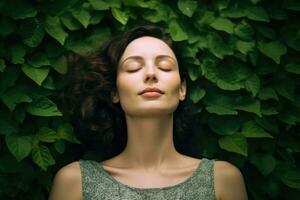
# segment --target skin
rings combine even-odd
[[[125,50],[120,60],[117,75],[117,91],[112,93],[112,101],[121,105],[126,117],[128,138],[126,147],[123,152],[112,158],[101,163],[105,169],[116,179],[125,184],[135,187],[145,188],[156,187],[163,187],[177,184],[187,179],[194,171],[202,160],[180,154],[175,148],[173,141],[173,113],[176,109],[180,101],[185,100],[186,86],[186,82],[181,80],[179,74],[179,67],[175,56],[173,52],[165,42],[153,37],[142,37],[132,41]],[[226,161],[215,161],[214,170],[216,200],[246,200],[247,196],[243,177],[238,168]],[[49,200],[69,200],[82,199],[81,177],[79,164],[78,161],[69,164],[59,170],[55,176]],[[139,95],[139,92],[148,87],[157,87],[165,93],[157,98],[147,98]],[[146,184],[144,180],[148,180]]]

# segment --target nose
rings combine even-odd
[[[152,63],[149,63],[146,67],[145,65],[146,70],[145,68],[145,80],[146,82],[150,81],[154,81],[157,82],[157,73],[155,67],[156,66]]]

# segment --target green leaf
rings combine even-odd
[[[248,77],[245,81],[245,88],[246,90],[251,92],[253,97],[255,97],[260,89],[260,80],[258,76],[254,73],[252,75]]]
[[[63,27],[60,21],[59,17],[56,17],[58,16],[52,17],[48,16],[46,19],[46,29],[47,33],[55,39],[62,45],[64,45],[65,39],[66,39],[68,35],[63,28]]]
[[[297,170],[292,170],[284,172],[280,177],[280,178],[283,183],[291,188],[293,188],[299,190],[300,190],[300,174],[299,170],[295,169]]]
[[[110,29],[106,28],[99,28],[101,29],[96,29],[90,33],[91,34],[83,39],[77,40],[72,40],[74,39],[67,40],[66,45],[65,45],[67,49],[72,51],[81,55],[83,54],[87,54],[95,51],[95,49],[99,49],[99,48],[107,38],[109,38],[111,34],[110,31]]]
[[[242,121],[240,117],[229,116],[223,117],[225,116],[220,116],[210,115],[209,117],[208,115],[208,120],[207,122],[209,127],[216,133],[220,135],[232,135],[236,133],[240,128]]]
[[[66,74],[67,72],[67,60],[65,56],[61,56],[58,58],[54,58],[50,60],[51,65],[53,69],[55,69],[58,73],[62,74]]]
[[[273,138],[273,136],[267,132],[262,128],[258,126],[253,120],[245,122],[242,126],[242,129],[241,134],[248,138]]]
[[[197,1],[189,0],[179,0],[177,3],[177,5],[180,11],[184,14],[189,17],[193,17],[192,16],[197,9],[198,5]]]
[[[94,10],[109,10],[109,8],[120,8],[121,2],[118,0],[105,1],[103,0],[89,0],[89,1],[91,4]]]
[[[172,20],[169,24],[168,26],[168,30],[171,36],[174,41],[180,41],[187,40],[188,38],[188,36],[176,20]]]
[[[74,17],[69,13],[65,13],[64,15],[60,16],[60,19],[63,25],[68,29],[72,31],[79,30],[82,26],[80,22],[76,19],[74,19]]]
[[[36,136],[35,134],[35,139],[39,141],[40,142],[45,142],[52,143],[58,140],[59,138],[58,134],[53,130],[47,127],[41,127],[38,132]]]
[[[272,41],[274,42],[259,42],[258,44],[258,48],[263,54],[272,59],[278,64],[280,64],[280,57],[285,54],[286,54],[287,50],[286,46],[280,42],[276,41]]]
[[[25,158],[30,154],[32,148],[31,143],[31,137],[29,136],[6,136],[5,139],[6,144],[8,148],[10,151],[19,162]]]
[[[10,3],[7,3],[5,11],[10,16],[14,19],[24,19],[32,17],[34,17],[37,15],[37,11],[36,10],[30,3],[26,3],[22,1],[7,1]]]
[[[291,73],[300,74],[300,65],[295,63],[290,63],[284,66],[285,70]],[[1,63],[0,65],[1,67]]]
[[[50,152],[47,146],[42,145],[39,147],[33,148],[32,153],[32,159],[42,170],[47,171],[47,168],[50,166],[55,164],[55,161]]]
[[[23,64],[25,60],[24,61],[24,57],[26,53],[26,52],[23,46],[21,45],[14,45],[10,47],[11,61],[14,64]]]
[[[193,103],[195,104],[201,100],[205,95],[205,93],[206,93],[204,89],[203,90],[199,84],[197,84],[191,88],[191,93],[190,97]]]
[[[123,11],[118,8],[112,8],[111,11],[114,18],[122,24],[125,25],[127,24],[129,17],[128,13],[127,13]]]
[[[238,50],[245,55],[246,55],[250,52],[254,50],[255,44],[253,41],[249,42],[241,41],[242,40],[237,40],[235,44],[236,45],[236,49]]]
[[[12,111],[14,110],[17,105],[18,104],[24,102],[32,102],[32,99],[23,91],[17,88],[14,88],[9,90],[2,95],[0,95],[0,97],[4,104]]]
[[[23,21],[22,22],[20,25],[20,31],[19,31],[22,37],[24,44],[28,45],[30,47],[34,48],[38,46],[41,42],[45,35],[44,24],[41,22],[36,18],[30,18],[30,19]]]
[[[85,28],[87,28],[88,24],[89,25],[91,17],[90,13],[86,10],[82,8],[79,8],[73,11],[72,12],[73,17],[77,19],[84,27]]]
[[[254,33],[254,31],[252,27],[253,26],[250,26],[244,19],[242,22],[237,24],[234,29],[234,34],[241,38],[241,39],[246,40],[251,40]]]
[[[63,140],[59,140],[54,143],[54,148],[55,148],[57,152],[61,154],[65,152],[65,142]]]
[[[268,14],[263,7],[257,6],[251,6],[253,7],[249,7],[246,9],[247,13],[247,17],[250,19],[257,21],[269,22],[269,18]]]
[[[73,127],[68,123],[65,123],[61,124],[58,128],[57,133],[61,139],[63,139],[72,143],[74,143],[79,144],[80,142],[74,135]]]
[[[219,146],[223,149],[227,151],[237,153],[242,155],[246,157],[248,156],[248,146],[246,138],[243,135],[239,134],[235,134],[233,135],[225,136],[221,137],[218,141]]]
[[[27,64],[23,64],[21,68],[24,73],[35,82],[39,85],[41,86],[43,81],[45,80],[48,75],[50,69],[48,68],[50,67],[39,68],[35,68]]]
[[[47,77],[43,83],[42,84],[43,87],[51,90],[55,90],[56,88],[54,84],[54,81],[52,77],[51,76],[47,76]]]
[[[44,53],[39,52],[39,53],[34,54],[33,56],[28,59],[28,63],[32,66],[36,68],[38,68],[44,66],[50,65],[49,59],[48,58],[46,54]]]
[[[261,174],[265,176],[270,174],[275,168],[276,166],[276,162],[275,158],[271,155],[267,154],[258,153],[253,155],[250,158],[250,163],[251,163],[259,170]]]
[[[238,113],[238,112],[229,108],[227,108],[223,106],[215,105],[210,105],[205,107],[208,112],[210,113],[214,113],[220,115],[237,115]]]
[[[254,113],[260,117],[263,115],[261,115],[260,106],[260,101],[251,99],[248,99],[246,96],[245,101],[242,97],[240,102],[238,99],[233,105],[232,105],[234,109],[241,110],[248,112]]]
[[[40,116],[62,116],[62,114],[58,109],[55,103],[50,100],[46,97],[40,96],[42,97],[40,97],[36,99],[27,106],[26,109],[27,112],[33,115]]]
[[[277,93],[282,96],[290,100],[290,101],[294,101],[295,97],[295,91],[296,87],[294,82],[293,79],[287,79],[285,80],[280,80],[280,82],[276,82],[275,87]]]
[[[234,24],[229,19],[220,17],[220,18],[215,19],[211,25],[210,23],[210,26],[217,30],[222,31],[224,31],[230,34],[232,34],[234,30]]]
[[[5,60],[4,59],[0,59],[0,72],[4,72],[4,70],[6,67]]]
[[[194,81],[198,79],[201,75],[201,68],[199,66],[191,65],[186,66],[188,67],[188,74],[191,80]]]
[[[231,47],[225,43],[225,42],[221,36],[216,33],[212,32],[210,32],[207,36],[207,42],[208,48],[211,53],[217,57],[221,59],[223,59],[225,55],[232,55],[233,53],[233,51]]]
[[[270,87],[263,87],[265,88],[261,88],[258,94],[258,97],[262,100],[264,100],[273,99],[278,101],[279,100],[277,95],[274,89]]]

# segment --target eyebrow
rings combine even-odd
[[[130,56],[128,57],[122,61],[119,65],[119,66],[123,65],[124,62],[130,59],[137,60],[141,60],[144,58],[141,56]],[[177,61],[172,57],[168,55],[157,55],[155,59],[170,58],[172,60],[173,60],[174,63],[177,64]]]

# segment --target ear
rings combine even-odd
[[[185,78],[183,82],[182,80],[179,91],[179,99],[182,101],[185,99],[187,86],[187,84]]]
[[[117,92],[116,91],[112,91],[111,94],[111,99],[113,103],[118,103],[119,101],[119,96]]]

